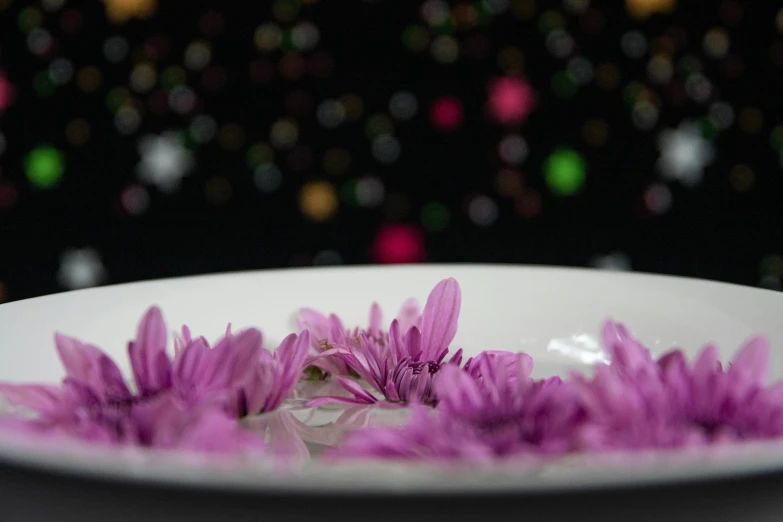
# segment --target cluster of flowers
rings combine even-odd
[[[83,440],[95,443],[223,453],[275,452],[268,433],[251,429],[253,419],[264,419],[312,381],[328,384],[318,389],[338,390],[331,395],[308,396],[309,408],[342,403],[351,408],[407,408],[407,420],[401,425],[369,425],[350,413],[354,429],[342,431],[339,437],[319,435],[335,458],[366,458],[487,460],[516,455],[559,456],[567,453],[680,447],[783,437],[783,384],[766,386],[769,346],[763,337],[751,338],[724,369],[714,346],[708,344],[692,364],[676,349],[657,359],[620,324],[606,322],[601,338],[612,363],[596,366],[593,376],[575,374],[564,380],[557,377],[540,380],[531,377],[533,362],[528,354],[489,350],[464,361],[462,350],[451,351],[461,305],[460,287],[454,279],[443,280],[434,288],[422,310],[410,299],[385,331],[380,307],[372,305],[368,328],[348,329],[336,315],[326,316],[308,308],[300,310],[297,334],[289,335],[273,353],[263,347],[261,331],[251,329],[235,334],[230,329],[214,347],[185,328],[174,340],[173,358],[166,351],[168,333],[159,309],[151,308],[142,319],[136,340],[127,345],[135,385],[129,386],[115,363],[98,348],[58,334],[54,340],[66,374],[61,386],[0,384],[0,392],[8,403],[34,415],[0,417],[0,427],[12,433]],[[312,430],[287,414],[258,426],[285,425],[285,439]]]

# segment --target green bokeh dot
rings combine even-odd
[[[439,232],[444,230],[448,225],[450,217],[450,214],[448,210],[443,204],[436,202],[430,202],[423,206],[421,213],[421,222],[425,229],[431,232]]]
[[[26,176],[31,183],[38,188],[46,189],[56,186],[62,178],[64,171],[64,159],[60,151],[52,147],[46,146],[42,146],[31,151],[27,156],[25,160],[25,164]]]
[[[584,186],[586,166],[583,157],[577,152],[571,149],[557,149],[547,159],[545,163],[545,171],[546,181],[551,191],[555,194],[562,196],[569,196],[578,192]]]

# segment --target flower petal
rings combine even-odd
[[[402,335],[404,335],[411,328],[415,326],[420,327],[421,313],[417,300],[414,298],[410,298],[403,304],[398,314],[397,319]]]
[[[57,386],[49,385],[15,384],[0,383],[0,393],[10,405],[26,408],[45,415],[58,409],[61,401],[61,391]]]
[[[429,296],[423,312],[421,325],[423,360],[432,360],[445,349],[449,347],[457,331],[461,300],[461,294],[459,285],[455,279],[449,278],[438,283]]]
[[[104,400],[123,400],[130,397],[130,392],[119,369],[109,356],[96,347],[66,336],[57,334],[55,338],[56,349],[66,371],[66,377],[90,387],[94,393]]]
[[[162,390],[170,388],[171,384],[171,362],[166,353],[167,330],[160,310],[156,307],[151,307],[145,314],[139,325],[136,341],[129,343],[128,351],[138,391],[144,397],[150,396]]]
[[[370,313],[368,333],[373,337],[377,337],[381,335],[382,319],[382,311],[380,307],[377,303],[373,303],[370,309]]]
[[[732,361],[730,371],[734,373],[738,372],[755,384],[762,387],[768,379],[770,346],[768,341],[765,337],[757,336],[747,341]]]

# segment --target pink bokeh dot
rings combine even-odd
[[[443,131],[450,131],[456,129],[461,125],[463,117],[463,111],[461,102],[457,98],[451,97],[441,97],[432,104],[430,111],[430,119],[434,126]]]
[[[13,88],[12,84],[8,81],[2,73],[0,73],[0,112],[1,112],[10,105],[12,100],[13,94]]]
[[[535,104],[535,94],[531,86],[522,77],[509,76],[500,78],[491,81],[488,88],[488,99],[487,106],[490,116],[499,123],[506,125],[513,125],[522,123],[534,108]]]
[[[425,260],[426,254],[423,238],[420,230],[412,226],[400,224],[389,224],[381,227],[378,232],[371,249],[371,255],[373,262],[385,264],[417,263]]]

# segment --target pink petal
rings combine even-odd
[[[152,307],[146,312],[139,325],[136,341],[129,344],[128,350],[136,384],[141,396],[148,396],[171,386],[171,363],[166,353],[167,330],[160,310],[156,307]]]
[[[49,385],[15,384],[0,383],[0,393],[8,403],[14,406],[23,407],[44,414],[55,411],[59,407],[61,394],[60,390],[57,386]]]
[[[82,383],[92,388],[95,393],[106,400],[122,400],[130,397],[130,392],[118,367],[107,355],[97,348],[69,337],[57,334],[55,338],[56,349],[66,371],[66,376],[71,379]]]
[[[121,372],[114,362],[103,353],[99,360],[99,369],[101,380],[103,384],[103,389],[102,391],[104,399],[111,402],[118,401],[123,401],[131,398],[131,393],[127,385]]]
[[[99,362],[102,352],[96,347],[83,343],[76,339],[59,334],[55,334],[55,341],[56,349],[68,377],[96,387],[99,392],[102,388],[98,374]]]
[[[415,326],[419,326],[419,322],[421,318],[421,312],[417,300],[414,298],[409,298],[402,306],[397,318],[402,335],[404,335],[411,328]]]
[[[183,398],[190,399],[196,399],[195,395],[197,386],[200,381],[200,373],[204,367],[204,361],[209,354],[210,348],[207,342],[204,338],[199,338],[189,343],[175,356],[173,364],[173,384]]]
[[[769,370],[769,364],[770,346],[768,341],[765,337],[757,336],[749,340],[741,349],[732,362],[730,372],[740,372],[751,381],[762,387],[767,381]]]
[[[477,380],[466,372],[456,366],[448,365],[443,367],[436,375],[434,383],[434,392],[438,400],[438,408],[450,413],[458,413],[468,409],[479,407],[482,403],[482,395]]]
[[[370,309],[370,318],[368,332],[371,336],[376,337],[381,334],[382,320],[382,311],[380,307],[377,303],[373,303]]]
[[[306,406],[314,408],[332,404],[351,405],[364,405],[373,404],[366,401],[355,398],[351,398],[336,396],[323,396],[307,402]]]
[[[719,360],[717,348],[713,345],[706,345],[703,349],[696,361],[693,370],[694,378],[699,381],[713,374],[721,369],[721,364]]]
[[[396,365],[401,359],[408,355],[407,352],[405,343],[402,336],[401,329],[399,321],[396,318],[391,324],[389,332],[389,349],[392,360],[392,364]]]
[[[336,377],[338,384],[354,396],[358,400],[360,400],[367,404],[372,404],[378,402],[377,399],[363,388],[355,381],[341,377]]]
[[[297,319],[297,325],[300,330],[308,330],[312,332],[314,341],[319,341],[330,337],[331,326],[328,318],[324,315],[314,310],[307,308],[302,308],[299,312],[299,316]]]
[[[439,282],[429,295],[422,317],[422,347],[424,351],[423,360],[433,360],[436,355],[447,349],[456,334],[461,302],[461,294],[459,285],[455,279],[451,278]]]
[[[624,325],[610,321],[606,321],[603,326],[602,333],[603,344],[609,353],[611,360],[611,364],[630,372],[635,372],[652,363],[649,351],[645,348],[636,340],[632,337]]]

